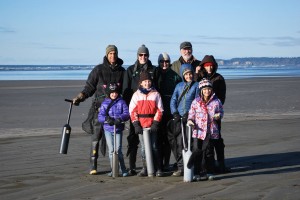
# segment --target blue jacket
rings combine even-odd
[[[125,101],[120,97],[118,97],[113,104],[109,110],[108,114],[111,118],[118,119],[122,119],[120,120],[124,122],[130,119],[129,111],[128,107]],[[106,113],[106,111],[109,105],[112,100],[109,98],[105,98],[101,105],[98,116],[98,119],[100,123],[104,123],[104,130],[107,131],[112,132],[114,131],[114,127],[109,125],[110,124],[105,123]],[[116,127],[116,132],[119,132],[124,130],[124,124],[123,124]]]
[[[177,112],[182,116],[187,113],[188,113],[189,110],[192,102],[199,94],[198,82],[193,82],[195,81],[190,82],[186,82],[182,74],[185,69],[190,69],[192,72],[192,66],[189,64],[183,64],[180,69],[180,73],[183,81],[177,84],[171,98],[170,107],[172,115],[173,114]],[[180,97],[183,91],[186,86],[190,88],[189,89],[181,99],[181,100],[178,105],[179,96]]]

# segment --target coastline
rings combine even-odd
[[[300,174],[299,130],[300,110],[300,78],[295,78],[259,78],[226,80],[227,88],[227,97],[224,107],[225,115],[222,126],[222,133],[226,146],[225,150],[226,162],[232,169],[232,173],[217,176],[217,181],[183,183],[182,177],[140,177],[112,178],[105,176],[109,169],[108,157],[100,157],[98,162],[100,174],[95,176],[88,175],[88,160],[90,137],[81,130],[81,123],[86,117],[90,104],[90,99],[73,108],[70,122],[72,130],[68,154],[62,155],[58,153],[60,143],[62,126],[66,123],[69,105],[63,99],[72,98],[82,89],[85,81],[0,81],[0,90],[2,94],[0,99],[1,119],[0,137],[1,149],[0,153],[1,165],[0,199],[103,199],[203,199],[297,199],[300,194],[299,186]],[[127,139],[125,130],[123,142],[123,153],[126,152]],[[139,154],[137,165],[140,169],[141,163]],[[129,159],[125,157],[126,167]],[[171,156],[171,163],[175,160]]]

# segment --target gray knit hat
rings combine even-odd
[[[149,51],[147,47],[143,44],[143,45],[140,46],[137,52],[137,55],[142,54],[147,54],[149,57]]]
[[[106,56],[107,56],[109,52],[113,51],[117,52],[116,53],[118,57],[118,50],[116,46],[114,45],[108,45],[106,48]]]

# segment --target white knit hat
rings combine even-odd
[[[158,64],[160,64],[160,61],[163,60],[169,60],[170,63],[171,61],[170,56],[165,52],[161,53],[158,57]]]

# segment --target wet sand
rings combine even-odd
[[[100,156],[98,163],[99,174],[94,176],[88,175],[89,161],[90,136],[81,131],[81,123],[86,117],[90,105],[91,99],[73,108],[70,124],[73,127],[67,156],[59,153],[62,126],[66,123],[69,105],[64,99],[74,97],[83,87],[85,81],[0,81],[0,90],[1,94],[0,103],[0,158],[1,162],[0,181],[0,199],[7,199],[254,199],[298,199],[300,195],[300,141],[299,137],[300,103],[300,78],[255,78],[257,79],[227,80],[227,98],[224,106],[225,114],[222,127],[222,132],[226,145],[225,152],[227,165],[232,168],[232,173],[217,175],[217,180],[200,182],[184,183],[181,177],[172,177],[167,173],[165,177],[143,178],[137,176],[113,178],[107,177],[106,173],[110,170],[108,157]],[[123,153],[126,153],[126,130],[123,141]],[[140,156],[136,166],[141,167]],[[125,162],[128,167],[128,157]]]

